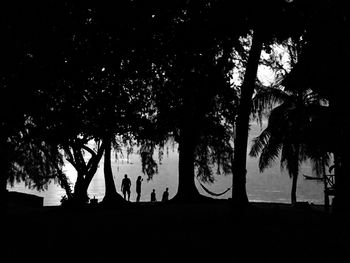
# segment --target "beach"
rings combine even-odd
[[[19,209],[13,208],[7,210],[6,215],[5,244],[4,248],[9,259],[14,260],[37,258],[41,261],[68,261],[75,260],[93,262],[101,262],[125,260],[136,262],[185,262],[190,259],[196,262],[252,262],[257,260],[261,262],[348,262],[349,258],[350,231],[347,222],[348,216],[337,217],[323,211],[322,206],[310,205],[295,207],[286,204],[268,203],[251,203],[249,207],[244,209],[232,206],[231,202],[219,200],[214,202],[181,204],[177,203],[138,203],[109,207],[102,206],[79,208],[48,207]]]

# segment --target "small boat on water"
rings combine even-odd
[[[311,176],[303,174],[304,178],[304,179],[311,180],[315,180],[322,181],[323,179],[324,178],[320,177]]]

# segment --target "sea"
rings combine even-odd
[[[117,159],[113,154],[112,163],[112,168],[116,189],[120,195],[121,181],[125,174],[132,180],[130,201],[135,202],[136,198],[136,180],[138,176],[143,176],[141,196],[140,200],[145,202],[150,201],[150,195],[153,189],[155,189],[157,200],[161,200],[162,195],[166,188],[169,187],[169,199],[173,198],[176,194],[178,186],[178,153],[176,145],[168,145],[164,150],[164,154],[160,164],[158,164],[158,173],[150,180],[142,173],[140,156],[136,151],[127,158],[120,156]],[[280,169],[280,164],[279,160],[271,167],[260,173],[258,167],[258,159],[247,156],[247,182],[246,186],[249,201],[254,202],[267,202],[290,203],[290,194],[292,181],[287,172]],[[310,180],[306,180],[302,174],[312,175],[312,170],[310,164],[306,162],[301,167],[298,180],[297,193],[297,197],[298,201],[316,204],[324,204],[324,190],[322,181]],[[66,192],[58,185],[54,183],[49,184],[47,190],[40,191],[28,189],[22,181],[15,184],[12,188],[8,187],[8,190],[33,194],[44,198],[44,206],[57,206]],[[89,187],[88,192],[90,198],[95,198],[102,202],[105,191],[105,186],[103,170],[103,160],[101,160],[98,170]],[[224,175],[225,174],[215,175],[215,182],[204,184],[206,188],[215,193],[221,193],[232,187],[232,174]],[[232,191],[230,190],[219,197],[215,197],[209,194],[205,191],[197,180],[194,181],[200,194],[215,198],[227,199],[231,197]],[[64,171],[73,185],[76,180],[76,172],[73,166],[66,162],[64,167]],[[252,139],[260,133],[263,128],[256,123],[252,123],[249,138],[248,149]],[[158,160],[157,153],[154,159]]]

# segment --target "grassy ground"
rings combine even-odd
[[[113,208],[91,207],[78,209],[55,207],[24,209],[8,209],[5,214],[4,235],[5,245],[1,245],[7,257],[16,261],[30,260],[43,261],[57,260],[70,262],[72,260],[99,262],[115,262],[123,260],[134,262],[147,261],[165,262],[178,260],[185,263],[189,258],[198,262],[250,262],[254,261],[265,262],[350,262],[350,234],[347,216],[333,216],[323,212],[322,207],[316,206],[294,207],[284,204],[253,203],[246,209],[233,208],[227,200],[217,202],[189,204],[160,204],[142,203]]]

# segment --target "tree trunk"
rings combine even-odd
[[[9,176],[9,171],[11,166],[9,145],[8,144],[2,137],[0,140],[0,205],[3,204],[7,204],[7,184]]]
[[[297,186],[298,174],[293,174],[292,179],[291,197],[291,204],[293,205],[297,203],[297,194],[296,196]]]
[[[323,160],[323,165],[322,169],[323,177],[324,193],[324,207],[326,212],[330,211],[329,210],[329,196],[327,190],[326,192],[328,184],[327,183],[327,176],[324,162]]]
[[[62,171],[57,168],[59,170],[59,174],[57,176],[59,181],[59,185],[64,189],[68,198],[68,200],[71,200],[73,197],[72,190],[70,186],[69,182],[66,176]]]
[[[194,156],[195,144],[194,139],[192,135],[192,132],[187,130],[187,128],[184,128],[181,133],[182,133],[179,143],[179,161],[178,168],[179,166],[178,186],[178,190],[175,198],[173,199],[180,201],[191,201],[196,200],[201,197],[195,185],[195,181],[194,180],[195,176],[194,171]]]
[[[102,158],[104,151],[105,147],[105,143],[103,142],[100,147],[100,148],[95,156],[92,157],[92,162],[90,166],[91,167],[86,167],[87,169],[86,177],[85,180],[88,185],[90,184],[93,178],[96,173],[99,166],[100,161]]]
[[[248,200],[246,190],[246,170],[247,148],[249,128],[249,124],[251,109],[251,100],[253,95],[259,62],[262,49],[262,38],[258,32],[254,32],[252,43],[245,74],[241,90],[241,95],[236,126],[236,131],[234,145],[234,155],[232,169],[233,178],[232,181],[232,199],[235,204],[245,205],[248,204]]]
[[[6,159],[4,155],[3,157],[1,153],[0,155],[0,192],[1,196],[6,193],[7,189],[8,173],[9,166],[7,158]]]
[[[5,169],[9,166],[2,161],[0,161],[0,199],[0,206],[6,205],[7,203],[7,189],[8,171]],[[2,157],[0,154],[0,158]]]
[[[195,160],[195,150],[197,141],[198,129],[196,114],[198,114],[196,107],[196,94],[194,90],[197,84],[193,76],[188,76],[188,83],[184,86],[185,92],[182,118],[180,126],[180,131],[178,143],[179,143],[179,161],[178,165],[179,169],[178,190],[174,200],[182,202],[189,202],[198,200],[202,197],[199,193],[195,184],[195,168],[194,164]]]
[[[350,193],[349,195],[350,178],[349,174],[350,168],[350,154],[349,150],[350,146],[350,140],[349,136],[350,132],[350,121],[348,117],[349,116],[348,97],[343,92],[339,92],[336,88],[333,95],[330,100],[330,107],[332,115],[333,126],[336,131],[336,135],[335,136],[336,140],[334,153],[336,157],[335,160],[335,167],[334,171],[335,177],[335,194],[332,205],[332,212],[338,213],[349,212],[350,210]],[[337,80],[336,86],[340,87],[344,87],[348,84],[344,78],[340,78],[340,80]]]
[[[87,183],[85,179],[84,172],[81,169],[77,170],[77,180],[75,184],[74,189],[73,199],[75,204],[82,204],[87,203],[89,199],[87,191],[88,189],[89,184]]]
[[[105,195],[103,201],[105,203],[109,203],[117,201],[121,201],[124,202],[124,199],[117,193],[113,176],[111,165],[111,140],[110,138],[106,138],[104,139],[105,145],[104,164],[104,168],[105,188]]]
[[[179,161],[178,165],[179,169],[178,184],[178,192],[173,200],[183,202],[189,202],[199,200],[204,196],[200,195],[195,184],[195,168],[194,164],[195,160],[195,151],[198,139],[199,129],[200,124],[199,123],[200,115],[203,114],[198,104],[199,82],[200,77],[198,73],[192,72],[191,73],[189,68],[189,73],[184,76],[184,80],[182,88],[183,96],[182,115],[181,113],[180,131],[178,135],[179,151]]]
[[[3,197],[7,190],[7,185],[8,171],[5,171],[5,169],[0,169],[0,193],[1,197]],[[0,165],[2,165],[1,162]]]
[[[339,165],[336,165],[335,170],[335,196],[333,200],[333,204],[332,211],[338,213],[342,213],[344,212],[349,213],[350,209],[350,196],[349,192],[350,180],[349,172],[350,166],[350,155],[349,150],[350,142],[349,138],[347,138],[350,131],[348,128],[345,136],[345,134],[339,138],[342,138],[342,146],[340,146],[340,156]]]
[[[88,188],[94,175],[95,175],[98,168],[98,165],[102,157],[104,152],[105,145],[103,142],[96,155],[93,155],[89,161],[90,165],[86,165],[85,160],[84,162],[81,150],[74,149],[74,156],[75,162],[70,161],[76,170],[77,172],[77,179],[76,183],[74,187],[73,202],[78,205],[86,203],[89,201],[88,192]]]

